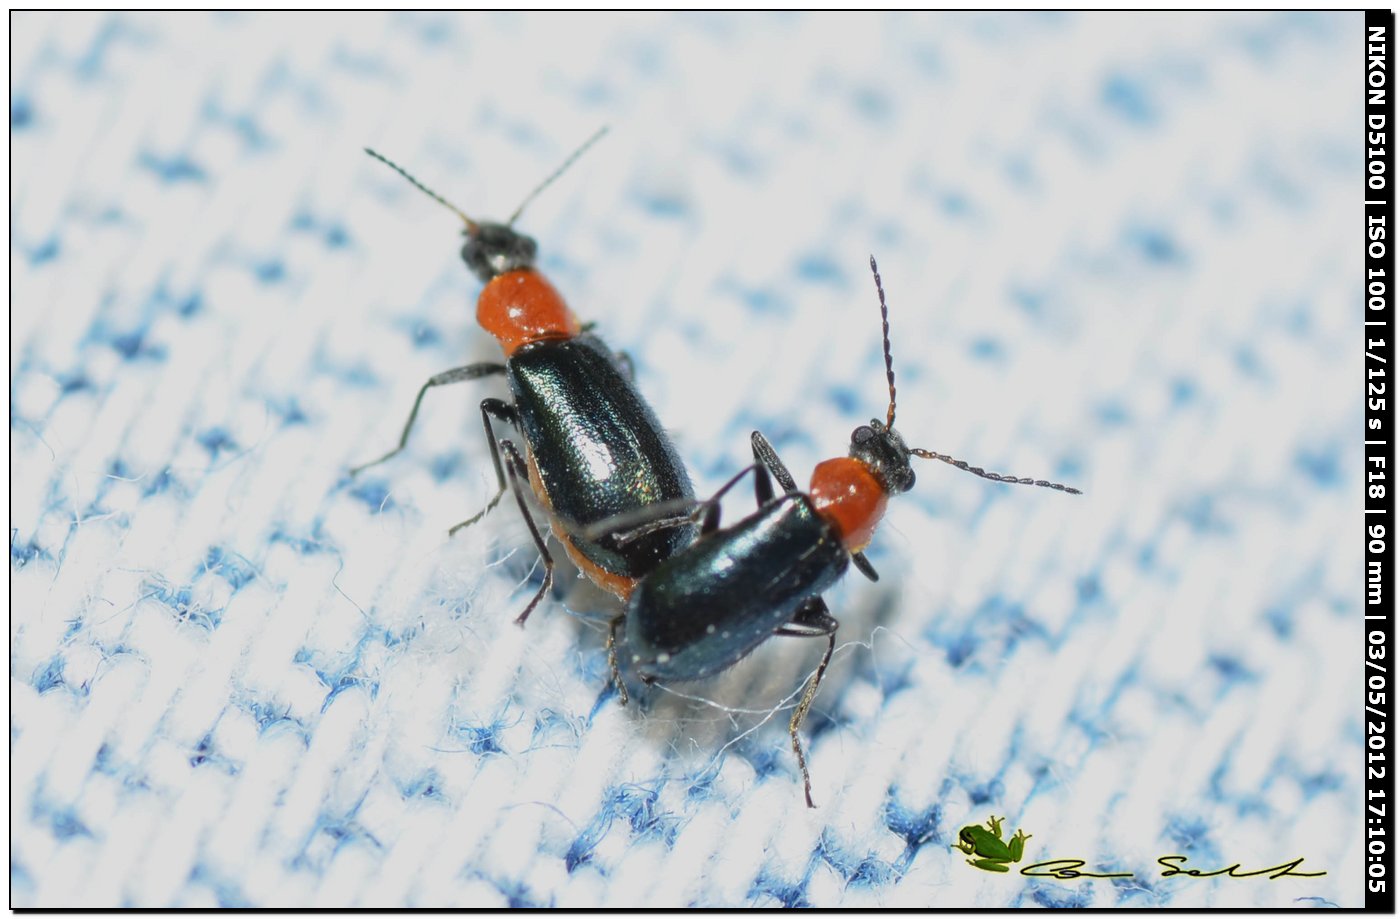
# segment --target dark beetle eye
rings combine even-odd
[[[859,445],[864,444],[874,437],[874,431],[868,426],[862,426],[856,428],[852,435],[852,443]]]

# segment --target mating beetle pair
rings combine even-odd
[[[608,640],[609,661],[622,703],[628,698],[618,663],[618,629],[625,625],[625,660],[645,683],[699,680],[727,669],[772,635],[826,637],[826,652],[790,718],[789,731],[809,806],[813,806],[808,768],[798,733],[833,655],[837,625],[821,596],[853,564],[872,581],[878,576],[863,554],[891,496],[908,491],[915,481],[910,456],[939,460],[991,480],[1078,492],[1058,483],[998,475],[931,451],[907,447],[895,428],[895,386],[885,297],[874,258],[870,258],[882,314],[884,355],[890,399],[885,421],[874,420],[853,432],[849,456],[825,461],[814,469],[810,491],[803,494],[767,439],[755,431],[750,440],[755,461],[704,502],[695,500],[689,477],[661,426],[622,366],[594,335],[587,335],[554,289],[534,270],[535,242],[511,228],[522,207],[504,224],[478,223],[379,154],[368,151],[459,216],[467,224],[463,259],[486,284],[478,303],[478,320],[502,345],[507,363],[470,365],[437,375],[422,386],[397,448],[354,473],[392,457],[404,448],[424,394],[431,387],[496,374],[506,374],[515,401],[485,400],[480,404],[500,488],[486,508],[451,531],[476,523],[499,502],[508,481],[546,567],[545,581],[517,619],[521,624],[549,590],[554,564],[527,508],[521,482],[528,481],[563,545],[582,573],[626,602],[625,612],[612,620]],[[751,471],[759,510],[738,523],[721,530],[719,498]],[[526,452],[495,436],[492,418],[511,423],[523,437]],[[587,147],[587,143],[539,187],[549,184]],[[777,479],[784,493],[775,496],[771,479]]]

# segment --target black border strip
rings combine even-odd
[[[1394,607],[1391,542],[1394,538],[1390,454],[1393,430],[1390,403],[1394,393],[1390,367],[1394,284],[1394,180],[1391,146],[1396,141],[1391,102],[1395,14],[1389,10],[1369,10],[1365,13],[1364,66],[1364,300],[1365,482],[1365,648],[1364,652],[1365,800],[1363,823],[1367,909],[1394,913],[1394,795],[1393,729],[1388,703]]]

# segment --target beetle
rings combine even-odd
[[[828,647],[789,720],[789,734],[802,776],[808,806],[812,808],[811,783],[799,732],[833,654],[838,624],[821,596],[853,565],[872,581],[879,577],[861,550],[869,544],[890,496],[910,491],[916,479],[910,457],[939,460],[992,481],[1040,486],[1078,495],[1079,489],[1048,481],[1002,475],[929,450],[908,447],[895,428],[895,389],[887,304],[874,256],[869,259],[880,304],[889,402],[885,422],[875,419],[853,430],[848,456],[825,460],[815,467],[808,492],[802,492],[768,440],[757,430],[750,435],[754,462],[728,481],[713,497],[692,506],[691,513],[702,520],[695,544],[664,561],[636,584],[623,614],[612,620],[607,644],[613,677],[624,703],[627,698],[618,664],[618,629],[625,626],[624,657],[644,683],[693,681],[715,675],[738,662],[771,636],[825,637]],[[720,497],[752,471],[758,511],[728,527],[720,529]],[[660,507],[603,525],[622,540],[651,536]],[[776,479],[784,491],[775,496],[771,479]]]
[[[434,387],[499,375],[506,376],[512,399],[485,398],[479,405],[499,489],[483,510],[449,530],[449,536],[477,522],[498,505],[509,484],[545,568],[544,581],[515,622],[522,625],[552,586],[554,561],[527,506],[523,482],[528,483],[570,559],[593,582],[625,600],[637,578],[693,540],[696,528],[683,516],[637,539],[621,542],[608,535],[584,539],[579,533],[591,524],[659,503],[694,501],[690,477],[664,428],[632,382],[630,360],[614,353],[584,327],[553,286],[536,268],[537,241],[513,228],[526,205],[583,154],[606,131],[604,127],[580,147],[524,200],[505,223],[476,221],[381,154],[365,150],[464,221],[462,260],[484,284],[477,303],[477,321],[500,343],[506,360],[461,366],[433,376],[419,390],[397,446],[383,456],[349,470],[352,477],[395,456],[405,448],[425,394]],[[497,434],[493,421],[508,424],[520,435],[523,447]]]

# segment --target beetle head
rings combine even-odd
[[[484,283],[511,271],[533,268],[537,252],[537,245],[534,239],[515,230],[506,224],[484,222],[468,225],[464,232],[466,239],[461,251],[461,257],[472,272]]]
[[[877,478],[888,494],[899,494],[909,491],[915,482],[915,475],[910,462],[911,452],[897,431],[875,418],[870,423],[856,428],[852,434],[849,455],[861,461]]]

